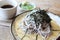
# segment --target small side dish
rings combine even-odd
[[[23,3],[19,3],[21,4],[19,5],[21,9],[26,10],[31,10],[35,9],[35,5],[31,3],[27,2],[21,2]]]

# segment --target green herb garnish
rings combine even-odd
[[[22,4],[20,4],[20,6],[22,9],[31,10],[35,7],[34,6],[27,2],[26,2]]]

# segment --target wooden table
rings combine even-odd
[[[7,20],[9,21],[5,20],[7,21],[3,20],[0,20],[0,40],[13,40],[13,37],[11,33],[11,22],[13,21]]]

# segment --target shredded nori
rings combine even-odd
[[[30,13],[30,17],[33,17],[36,25],[37,30],[39,27],[40,22],[42,25],[45,21],[48,25],[49,23],[49,26],[51,26],[50,23],[51,19],[50,18],[47,14],[47,11],[43,10],[39,10],[35,12],[31,14]],[[25,35],[20,39],[23,40],[23,39],[26,35],[27,31],[26,31]],[[33,31],[37,33],[39,31],[35,30]],[[36,36],[36,40],[37,40],[38,36],[37,34]],[[40,26],[44,29],[47,27],[44,27]]]
[[[38,27],[40,23],[43,24],[45,22],[49,24],[51,20],[47,13],[47,11],[43,10],[39,10],[34,13],[29,16],[33,16],[34,18],[34,20],[36,24],[36,28],[40,28]]]

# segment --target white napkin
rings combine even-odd
[[[48,14],[52,20],[53,18],[54,22],[55,20],[56,22],[60,27],[60,17],[56,15],[54,15],[54,14],[49,12]]]
[[[0,20],[0,26],[9,27],[11,26],[12,20]]]

